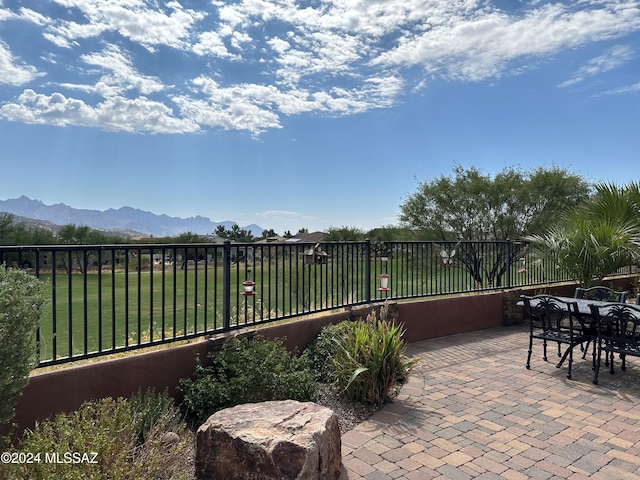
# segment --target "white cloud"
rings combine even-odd
[[[640,82],[634,84],[613,89],[607,90],[600,95],[619,95],[634,94],[640,92]]]
[[[291,48],[291,44],[287,41],[277,37],[275,38],[271,38],[267,40],[267,42],[273,51],[281,55]]]
[[[559,85],[560,88],[563,88],[574,85],[583,81],[587,78],[612,70],[627,63],[635,57],[634,51],[630,46],[622,45],[616,45],[608,50],[605,54],[592,59],[585,65],[574,72],[570,79]]]
[[[2,8],[3,5],[2,0],[0,0],[0,22],[13,18],[17,15],[10,10],[5,8]]]
[[[531,11],[521,18],[511,16],[504,12],[478,10],[469,14],[462,9],[451,17],[435,20],[428,18],[431,28],[423,32],[406,32],[400,39],[397,47],[387,50],[371,62],[375,65],[423,66],[427,72],[462,80],[477,81],[500,76],[509,71],[508,64],[515,60],[525,61],[531,58],[539,58],[567,48],[576,47],[589,42],[619,37],[640,27],[640,6],[635,2],[624,7],[617,5],[606,5],[586,11],[573,11],[568,7],[557,4],[550,4]]]
[[[131,59],[122,53],[120,48],[114,45],[109,45],[100,54],[89,54],[81,55],[80,59],[86,63],[98,67],[111,73],[101,76],[98,84],[109,85],[115,87],[115,91],[119,92],[133,89],[145,95],[161,91],[166,88],[159,79],[150,76],[142,75],[134,69]]]
[[[204,32],[200,34],[198,42],[192,48],[193,52],[201,56],[209,55],[224,58],[233,56],[228,50],[222,36],[217,32]]]
[[[173,100],[180,108],[182,115],[186,118],[190,118],[202,126],[221,127],[227,130],[247,130],[254,134],[258,134],[268,128],[280,128],[278,116],[271,108],[273,103],[272,95],[277,93],[275,87],[252,84],[242,84],[229,87],[222,87],[215,80],[205,77],[194,78],[193,84],[206,98],[198,99],[188,96],[176,96]]]
[[[0,84],[16,85],[17,86],[26,84],[45,74],[38,71],[35,67],[23,63],[13,56],[7,44],[0,40]]]
[[[307,112],[321,112],[335,114],[356,113],[373,107],[369,97],[380,97],[376,106],[386,106],[401,87],[401,81],[395,77],[373,78],[366,81],[366,88],[361,90],[334,88],[328,92],[322,91],[311,92],[300,89],[279,90],[275,85],[239,84],[228,87],[223,86],[213,79],[203,76],[194,79],[193,84],[205,98],[195,98],[191,96],[175,96],[174,101],[179,105],[182,115],[186,118],[190,118],[199,124],[211,127],[221,127],[227,130],[247,130],[256,136],[268,128],[281,128],[280,115],[289,115]]]
[[[20,14],[19,18],[37,25],[43,26],[47,24],[49,20],[46,16],[39,13],[33,10],[26,8],[20,8]]]
[[[15,103],[7,103],[0,108],[0,117],[13,121],[20,121],[26,123],[62,126],[72,125],[90,127],[98,127],[108,131],[144,132],[153,133],[168,133],[191,132],[198,130],[198,126],[191,121],[175,118],[170,110],[164,104],[141,97],[134,99],[128,99],[121,97],[113,97],[95,106],[91,106],[80,100],[67,98],[59,93],[48,95],[38,94],[32,90],[27,89],[20,95]]]
[[[53,0],[57,3],[69,9],[74,8],[82,12],[88,22],[84,24],[64,20],[50,25],[47,38],[59,45],[69,45],[79,39],[97,36],[106,31],[113,31],[151,50],[156,46],[163,45],[178,49],[182,49],[187,46],[193,24],[205,17],[205,13],[192,10],[186,10],[177,2],[167,2],[166,9],[160,10],[155,2],[146,2],[142,0]]]
[[[303,77],[319,74],[324,74],[333,76],[340,75],[356,75],[357,71],[354,67],[361,59],[361,51],[366,50],[365,45],[357,36],[336,34],[331,32],[314,32],[303,36],[296,34],[290,36],[288,41],[273,38],[270,43],[277,54],[273,61],[278,65],[277,75],[288,83],[295,84],[301,81]],[[289,48],[283,49],[285,42]]]
[[[0,21],[27,22],[49,42],[50,50],[41,52],[40,59],[20,59],[11,54],[13,44],[0,42],[0,83],[29,87],[17,100],[4,100],[3,117],[33,123],[74,124],[146,132],[181,132],[209,128],[249,131],[252,135],[282,127],[282,117],[302,114],[345,115],[392,106],[406,95],[421,90],[432,76],[459,81],[483,81],[519,73],[563,50],[620,37],[640,29],[640,2],[599,0],[556,3],[518,2],[518,9],[505,11],[483,0],[328,0],[304,7],[296,0],[254,0],[191,2],[198,10],[183,7],[179,1],[133,0],[53,0],[65,13],[57,19],[50,16],[51,9],[35,5],[13,12],[0,8]],[[630,60],[631,48],[620,46],[586,64],[561,86],[571,85]],[[40,86],[29,84],[54,64],[56,75],[47,85],[47,94],[37,93]],[[99,94],[71,99],[69,92]],[[153,119],[146,121],[134,108]]]

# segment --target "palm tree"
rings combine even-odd
[[[560,216],[559,221],[543,234],[530,236],[526,238],[531,248],[541,256],[548,258],[560,268],[579,281],[586,288],[621,268],[638,264],[640,260],[640,186],[635,182],[623,188],[610,184],[598,184],[595,188],[597,193],[582,205]]]

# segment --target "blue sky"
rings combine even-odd
[[[26,195],[49,204],[64,203],[73,207],[103,210],[125,206],[181,217],[201,215],[218,222],[229,220],[284,232],[347,225],[367,229],[396,223],[400,203],[423,181],[450,174],[456,164],[494,174],[508,166],[526,168],[562,166],[591,180],[621,183],[636,179],[640,147],[640,2],[595,0],[564,1],[384,0],[175,0],[0,0],[0,163],[3,173],[0,200]]]

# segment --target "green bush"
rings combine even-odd
[[[332,360],[338,385],[351,401],[375,403],[387,399],[397,383],[405,380],[408,373],[419,359],[410,359],[405,356],[406,344],[403,340],[404,328],[388,318],[388,306],[386,305],[380,309],[379,318],[374,310],[365,320],[352,322],[351,331],[344,335],[336,337],[337,348]]]
[[[22,390],[28,382],[29,374],[38,362],[37,354],[36,334],[39,323],[41,309],[45,301],[42,291],[42,284],[36,277],[18,269],[6,269],[5,265],[0,265],[0,366],[0,426],[10,422],[13,417],[15,403]]]
[[[49,480],[108,480],[153,478],[158,479],[193,479],[194,441],[193,434],[179,418],[179,411],[166,394],[158,396],[149,392],[143,395],[139,394],[131,400],[107,398],[84,403],[77,411],[69,414],[59,414],[54,419],[42,422],[26,435],[15,452],[32,454],[39,460],[32,463],[11,465],[5,477],[12,479]],[[74,461],[74,452],[78,454],[79,462]]]
[[[241,404],[273,400],[289,399],[303,401],[311,401],[315,399],[317,386],[312,374],[301,359],[289,353],[281,339],[268,340],[258,335],[252,339],[231,337],[225,341],[220,352],[209,354],[210,366],[202,366],[198,361],[193,378],[181,380],[180,387],[184,395],[183,404],[195,422],[201,424],[212,414],[221,409]]]
[[[330,384],[337,384],[337,369],[332,360],[336,356],[340,343],[340,339],[351,334],[353,330],[354,322],[346,320],[336,324],[323,327],[320,332],[306,347],[301,357],[306,363],[318,382]]]

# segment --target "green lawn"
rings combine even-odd
[[[174,271],[130,273],[119,272],[87,273],[85,282],[82,274],[58,275],[55,284],[56,299],[54,324],[53,306],[51,302],[46,306],[42,316],[41,337],[41,359],[46,360],[53,357],[53,338],[56,337],[56,356],[69,356],[70,350],[75,354],[111,349],[115,347],[147,342],[171,337],[221,326],[221,313],[222,283],[213,281],[216,274],[221,274],[210,268],[207,272],[207,290],[205,291],[205,270]],[[46,288],[52,289],[52,275],[44,274],[39,277],[45,282]]]
[[[138,272],[110,271],[68,274],[59,272],[55,279],[55,319],[53,301],[46,304],[42,316],[40,338],[41,360],[45,361],[56,358],[116,348],[206,331],[223,328],[223,267],[193,269],[192,265],[188,270],[168,268],[163,272],[160,268]],[[350,292],[343,292],[326,268],[257,266],[248,267],[241,265],[231,269],[230,294],[230,324],[241,325],[329,308],[337,302],[343,304],[357,301]],[[255,296],[242,296],[242,281],[248,278],[256,281]],[[54,279],[50,273],[42,273],[40,277],[49,293],[54,291]]]
[[[42,361],[86,353],[106,351],[125,346],[143,344],[223,328],[223,272],[221,266],[197,267],[191,265],[186,271],[172,266],[130,272],[105,270],[100,273],[93,271],[87,274],[58,272],[55,279],[55,321],[53,313],[54,306],[51,301],[43,310],[40,340]],[[334,261],[324,265],[304,265],[299,262],[280,261],[249,265],[233,265],[231,269],[230,325],[242,325],[358,303],[366,300],[364,267],[362,263]],[[444,268],[425,257],[417,257],[371,262],[371,299],[406,298],[479,290],[481,286],[476,285],[463,268]],[[246,297],[242,296],[242,281],[248,278],[256,281],[256,296]],[[385,272],[390,275],[388,293],[379,291],[379,275]],[[51,273],[42,273],[40,277],[49,291],[53,293],[54,282]],[[512,271],[512,283],[526,278],[517,273],[517,264]]]

